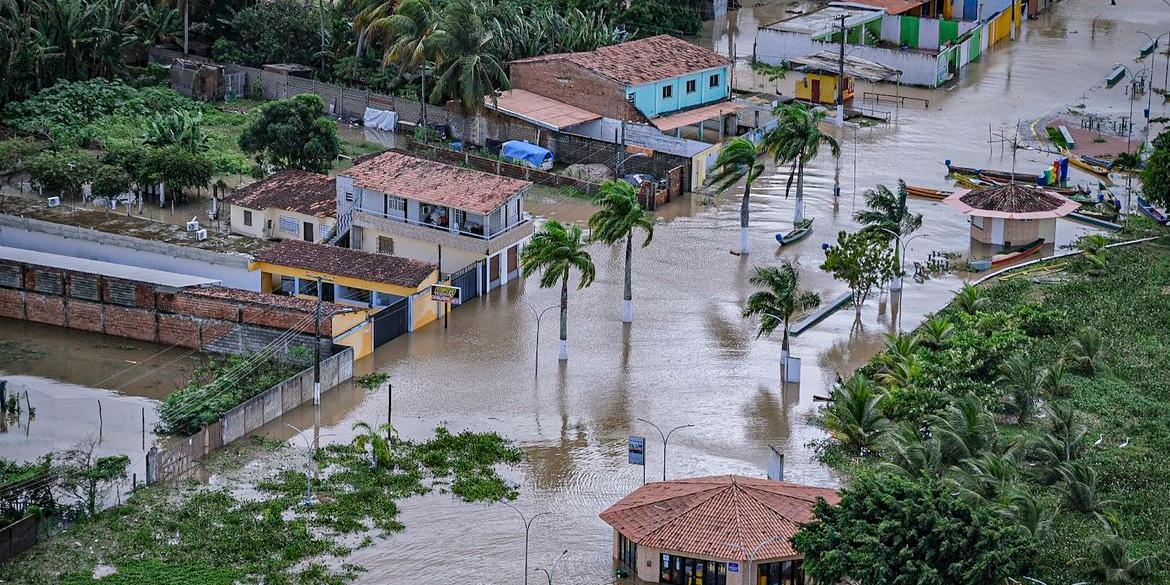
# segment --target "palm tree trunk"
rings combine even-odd
[[[355,52],[355,58],[360,60],[362,56],[363,50],[363,46],[365,38],[366,32],[366,27],[361,27],[359,31],[359,35],[357,40]]]
[[[740,243],[740,253],[744,255],[749,254],[750,250],[748,228],[749,224],[750,204],[750,193],[751,183],[745,183],[744,192],[741,204],[741,220]]]
[[[426,126],[427,118],[427,109],[428,101],[426,91],[426,64],[425,60],[422,67],[421,86],[421,98],[420,105],[421,109],[420,114],[420,124],[424,127]]]
[[[794,224],[798,224],[804,220],[804,212],[803,189],[804,184],[803,177],[803,172],[804,164],[802,160],[798,160],[797,171],[796,198],[794,216]]]
[[[901,256],[903,252],[901,248],[901,242],[900,238],[895,238],[895,249],[894,262],[895,274],[890,283],[890,291],[902,291]]]
[[[790,346],[790,327],[788,318],[786,317],[783,323],[782,352],[782,361],[784,362],[784,366],[786,367]]]
[[[562,280],[560,300],[560,336],[559,359],[562,361],[568,360],[567,321],[568,287],[568,272],[567,270]]]
[[[632,288],[632,232],[626,236],[625,263],[624,293],[623,314],[623,322],[627,323],[631,323],[633,319]]]

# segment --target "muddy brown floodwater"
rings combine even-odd
[[[918,185],[949,188],[943,159],[967,166],[1011,168],[1011,153],[988,145],[988,126],[1008,132],[1074,104],[1115,111],[1128,106],[1122,86],[1108,92],[1098,87],[1116,62],[1132,63],[1143,40],[1134,30],[1164,30],[1170,11],[1157,0],[1141,0],[1116,7],[1096,0],[1066,0],[1023,28],[1020,41],[994,47],[952,87],[937,91],[902,89],[903,93],[930,98],[930,109],[900,108],[894,125],[838,131],[845,147],[840,162],[842,198],[832,201],[834,160],[824,155],[809,168],[807,205],[816,227],[812,237],[779,251],[772,235],[792,224],[793,200],[784,198],[784,175],[771,168],[752,192],[752,255],[729,255],[738,240],[738,193],[729,193],[713,204],[694,194],[660,208],[652,246],[634,253],[635,322],[627,327],[620,321],[622,256],[616,248],[590,247],[599,272],[593,287],[570,292],[570,361],[559,364],[556,357],[557,320],[553,310],[542,323],[539,374],[534,376],[535,321],[532,311],[556,304],[557,291],[540,289],[534,280],[513,282],[454,311],[448,330],[434,324],[380,348],[359,370],[383,369],[392,375],[394,423],[403,435],[420,438],[437,425],[499,432],[523,445],[529,460],[509,475],[520,487],[518,506],[527,513],[550,512],[533,524],[529,566],[546,568],[564,549],[570,552],[557,568],[556,583],[612,584],[611,530],[596,517],[600,511],[641,484],[644,469],[626,464],[626,437],[633,434],[648,436],[646,477],[662,479],[662,444],[653,428],[637,419],[644,418],[666,427],[690,424],[670,439],[667,477],[733,473],[763,476],[770,444],[785,454],[787,480],[835,487],[840,479],[816,461],[809,444],[824,436],[809,420],[817,408],[812,396],[827,394],[835,373],[854,369],[882,348],[884,334],[913,327],[945,304],[962,281],[955,275],[907,285],[903,294],[872,299],[863,309],[860,329],[853,328],[853,311],[842,310],[794,340],[793,353],[803,359],[803,383],[782,388],[778,377],[779,340],[755,337],[755,322],[740,317],[752,269],[787,257],[800,267],[803,285],[830,300],[847,289],[818,269],[824,255],[820,247],[840,230],[857,228],[850,216],[862,206],[861,193],[877,183],[893,184],[899,177]],[[440,494],[402,502],[404,530],[345,559],[368,569],[358,583],[457,583],[514,584],[522,582],[524,533],[520,517],[506,507],[462,504]],[[966,218],[940,203],[914,199],[911,210],[924,214],[923,236],[910,244],[907,262],[923,261],[932,250],[967,252],[970,246]],[[339,423],[324,428],[332,441],[346,441],[354,421],[385,422],[388,396],[384,390],[365,396]],[[592,210],[582,201],[557,195],[537,195],[529,205],[537,216],[582,222]],[[755,23],[781,19],[789,6],[775,3],[731,14],[739,29],[738,55],[749,55]],[[727,21],[707,25],[706,42],[727,53]],[[1051,155],[1026,150],[1018,154],[1017,169],[1035,172]],[[1056,248],[1070,244],[1088,228],[1061,221]],[[751,75],[742,57],[740,75]]]

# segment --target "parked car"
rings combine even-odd
[[[641,189],[643,184],[648,183],[655,185],[658,188],[665,188],[666,184],[665,179],[658,179],[648,174],[637,173],[633,174],[627,174],[622,177],[622,179],[633,186],[637,189]]]

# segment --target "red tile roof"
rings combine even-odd
[[[511,198],[531,186],[529,182],[449,165],[390,151],[364,160],[341,174],[347,177],[351,177],[359,187],[397,195],[424,203],[447,206],[483,214],[490,213]]]
[[[207,297],[240,302],[296,311],[309,315],[315,313],[317,305],[315,301],[294,297],[219,286],[184,288],[183,293],[195,296]],[[354,312],[354,307],[328,302],[321,302],[322,316],[329,317],[338,314]]]
[[[629,85],[638,85],[680,76],[699,71],[731,65],[726,57],[700,46],[669,35],[658,35],[605,47],[586,52],[554,54],[513,61],[519,63],[564,59],[604,76]]]
[[[894,15],[898,15],[925,4],[931,0],[849,0],[853,4],[861,5],[885,10],[887,14]]]
[[[299,170],[289,169],[277,173],[269,177],[236,190],[226,198],[230,204],[257,210],[271,208],[296,212],[319,217],[336,216],[336,191],[334,179],[322,174]]]
[[[835,490],[734,475],[725,475],[653,483],[642,486],[600,514],[601,519],[637,544],[682,554],[691,554],[705,557],[746,561],[746,554],[770,539],[780,537],[762,546],[753,557],[759,560],[800,556],[790,541],[801,525],[812,519],[812,508],[819,497],[835,505],[839,500]]]
[[[326,276],[338,276],[417,289],[437,268],[435,264],[399,257],[295,240],[284,240],[269,249],[254,255],[255,261],[304,270]]]

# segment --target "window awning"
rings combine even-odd
[[[731,102],[720,102],[666,116],[655,118],[649,121],[662,132],[669,132],[685,126],[689,126],[737,112],[741,107]]]

